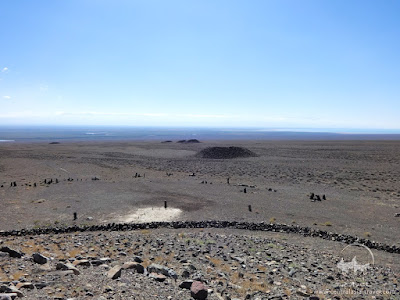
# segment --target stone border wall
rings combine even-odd
[[[186,221],[164,222],[136,223],[113,223],[100,225],[82,226],[72,226],[59,228],[55,227],[28,229],[5,231],[0,231],[0,236],[6,237],[9,236],[26,236],[46,234],[58,234],[79,232],[102,231],[123,231],[164,228],[170,229],[195,228],[217,228],[238,229],[254,231],[263,231],[299,234],[303,236],[316,237],[328,240],[342,242],[348,244],[352,244],[356,243],[364,245],[370,248],[387,252],[400,254],[400,248],[395,245],[391,246],[373,241],[349,235],[335,233],[307,227],[302,227],[297,225],[277,224],[272,224],[263,222],[259,223],[230,221],[221,221],[210,220],[206,221]]]

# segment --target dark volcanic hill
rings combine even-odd
[[[253,152],[245,148],[241,147],[236,147],[232,146],[230,147],[209,147],[202,150],[196,154],[197,157],[215,159],[230,159],[237,158],[252,157],[256,157],[257,155]]]
[[[196,139],[191,139],[187,140],[180,140],[176,142],[179,143],[189,143],[187,144],[194,143],[200,143],[200,141]]]

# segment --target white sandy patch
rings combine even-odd
[[[172,221],[179,216],[182,212],[182,210],[175,208],[170,208],[150,207],[145,208],[138,208],[135,212],[119,218],[118,221],[123,223],[127,223],[131,222],[135,223],[156,222],[168,221]]]

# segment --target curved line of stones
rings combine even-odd
[[[239,229],[253,231],[265,231],[287,233],[295,233],[304,236],[321,238],[327,240],[342,242],[348,244],[352,244],[356,243],[364,245],[371,249],[375,249],[387,252],[400,254],[400,248],[395,245],[391,246],[373,241],[349,235],[341,234],[295,225],[280,224],[274,223],[273,224],[264,222],[258,223],[246,222],[209,220],[207,221],[185,221],[163,222],[135,223],[112,223],[99,225],[81,226],[76,225],[67,227],[52,227],[28,229],[5,231],[0,231],[0,236],[6,237],[9,236],[25,236],[47,234],[58,234],[78,232],[105,231],[125,231],[149,229],[157,229],[161,228],[174,229],[215,228],[220,228]]]

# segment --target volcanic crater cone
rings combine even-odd
[[[241,147],[236,147],[232,146],[230,147],[208,147],[200,151],[196,154],[196,156],[201,158],[218,159],[230,159],[237,158],[254,157],[258,156],[256,154],[248,149]]]

